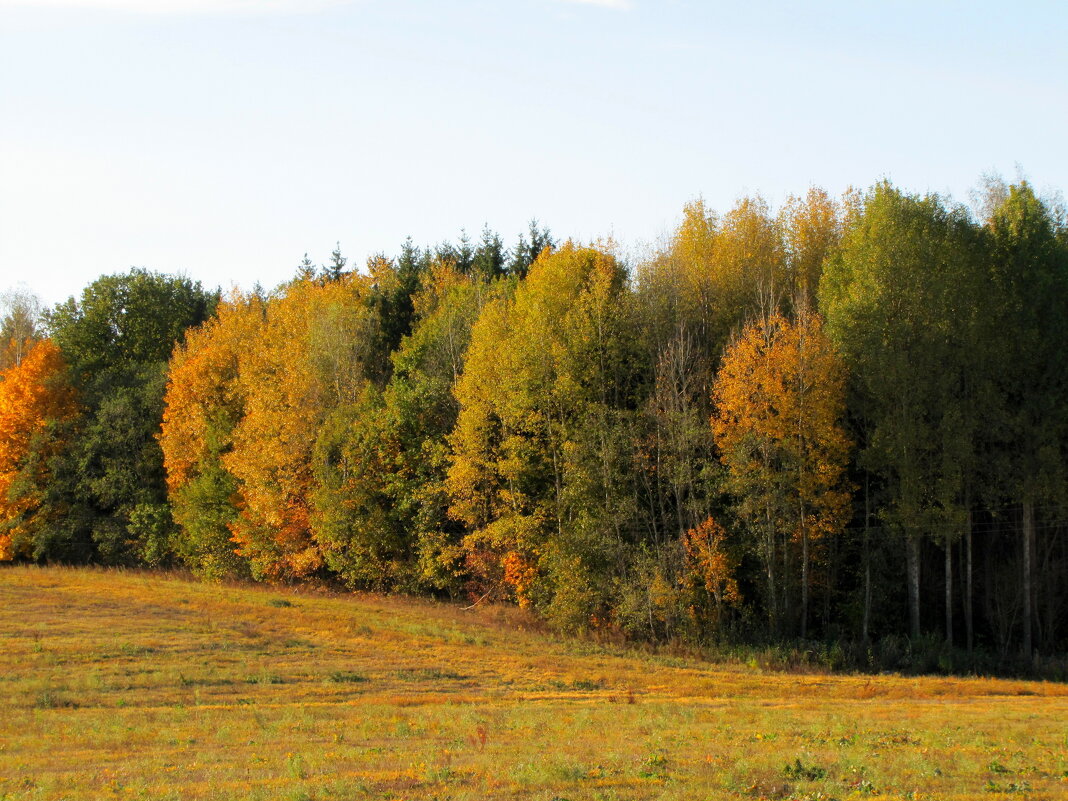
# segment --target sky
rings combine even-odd
[[[611,237],[636,258],[670,234],[687,202],[699,197],[723,211],[743,195],[760,192],[773,206],[815,184],[835,193],[885,178],[910,191],[944,193],[964,202],[983,174],[1024,175],[1041,190],[1068,190],[1068,8],[1057,2],[867,2],[737,2],[660,0],[0,0],[0,290],[23,284],[50,306],[80,292],[97,277],[137,267],[189,276],[210,286],[272,287],[292,276],[304,253],[321,264],[337,244],[355,265],[377,252],[396,254],[407,235],[426,245],[492,226],[510,245],[535,217],[560,237],[587,241]]]

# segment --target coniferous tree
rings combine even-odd
[[[348,259],[342,255],[339,241],[331,253],[331,259],[329,263],[322,268],[322,279],[327,282],[337,282],[345,273],[345,269]],[[307,261],[307,255],[304,260]],[[302,262],[302,268],[305,263]]]
[[[555,248],[555,242],[548,228],[540,228],[537,219],[532,219],[529,224],[528,231],[529,238],[522,234],[512,252],[510,261],[507,268],[509,274],[520,279],[525,278],[531,266],[545,248]]]
[[[475,251],[473,258],[472,269],[474,274],[484,281],[492,281],[504,275],[505,261],[505,255],[503,243],[498,235],[487,225],[483,228],[481,241]]]

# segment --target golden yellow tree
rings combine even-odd
[[[233,433],[233,448],[222,456],[222,464],[239,482],[240,514],[231,526],[240,554],[248,558],[255,577],[284,581],[309,575],[323,566],[323,554],[313,532],[311,501],[315,484],[312,465],[313,452],[320,427],[329,410],[356,402],[365,383],[366,361],[372,345],[374,324],[365,302],[370,285],[367,277],[347,272],[336,280],[323,283],[310,280],[295,281],[269,302],[258,340],[244,344],[238,360],[236,387],[244,402],[244,413]]]
[[[222,466],[222,456],[233,446],[233,433],[244,412],[245,401],[237,379],[242,353],[258,344],[264,323],[265,304],[257,295],[246,296],[236,291],[218,305],[216,316],[200,327],[188,331],[184,341],[175,350],[169,368],[162,427],[159,438],[167,476],[168,497],[174,518],[182,530],[177,542],[178,553],[191,569],[206,576],[217,577],[245,573],[244,562],[237,557],[230,529],[237,515],[238,488],[236,478]]]
[[[27,535],[33,512],[39,504],[46,483],[48,458],[62,443],[44,440],[50,424],[69,420],[76,412],[74,393],[66,379],[66,366],[58,347],[50,340],[41,340],[30,348],[19,364],[0,373],[0,560],[9,560],[27,551],[30,545]]]
[[[812,186],[804,198],[790,196],[779,215],[786,253],[786,290],[795,308],[815,309],[817,292],[824,263],[840,242],[842,234],[844,213],[841,206],[823,189]]]
[[[759,309],[774,308],[791,290],[791,281],[787,268],[781,221],[772,214],[767,202],[758,196],[743,198],[725,215],[710,211],[700,199],[685,206],[682,221],[665,249],[639,270],[638,281],[645,314],[652,317],[644,323],[658,332],[659,350],[680,331],[693,338],[709,361],[717,360],[731,333]]]
[[[845,407],[845,375],[839,356],[824,333],[820,316],[804,311],[793,322],[776,313],[746,327],[740,338],[729,347],[712,390],[716,411],[711,425],[742,516],[761,534],[760,551],[768,581],[768,612],[774,627],[777,623],[776,555],[781,552],[786,563],[790,544],[801,546],[801,586],[800,635],[807,636],[812,544],[842,531],[850,516],[850,493],[845,474],[851,443],[842,423]],[[786,574],[782,576],[782,589],[788,587]]]
[[[544,251],[512,298],[495,300],[486,305],[473,328],[463,371],[455,390],[461,409],[451,438],[453,460],[447,476],[451,514],[470,528],[463,542],[468,568],[484,590],[511,594],[521,603],[543,603],[551,617],[567,626],[585,625],[603,593],[589,564],[618,547],[620,522],[628,512],[618,478],[622,428],[619,424],[628,384],[622,377],[634,362],[626,353],[624,269],[605,251],[568,242],[555,252]]]

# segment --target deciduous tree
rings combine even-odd
[[[975,227],[962,207],[948,207],[938,196],[912,197],[883,182],[869,192],[844,237],[841,249],[826,265],[821,286],[821,306],[826,315],[830,335],[842,353],[854,383],[853,405],[862,440],[861,463],[879,479],[888,498],[879,513],[883,521],[905,540],[911,635],[918,636],[921,630],[920,585],[921,543],[926,537],[938,541],[962,529],[960,510],[966,498],[966,484],[955,466],[973,447],[968,441],[976,427],[961,416],[962,390],[968,375],[975,321],[983,318],[976,301],[984,292]]]
[[[627,372],[629,368],[624,273],[616,260],[604,252],[567,243],[554,253],[544,252],[512,299],[487,303],[474,327],[463,374],[456,390],[461,412],[451,439],[454,455],[448,478],[452,515],[466,523],[470,531],[464,542],[468,564],[487,590],[521,592],[508,578],[522,576],[523,596],[546,609],[564,625],[583,627],[607,595],[611,571],[608,564],[624,541],[620,523],[628,516],[628,498],[620,482],[627,444],[620,421],[634,402]]]
[[[166,495],[162,453],[157,440],[162,417],[168,358],[188,327],[201,324],[213,311],[219,297],[190,279],[137,270],[99,278],[83,291],[79,299],[71,298],[48,313],[48,326],[67,363],[84,413],[76,423],[78,433],[52,461],[52,493],[63,510],[54,558],[68,558],[62,549],[91,547],[99,561],[111,564],[133,564],[150,557],[154,562],[170,558],[168,540],[173,531]]]
[[[63,443],[56,440],[57,426],[72,419],[77,411],[73,390],[67,380],[66,365],[57,346],[46,338],[32,345],[20,363],[0,372],[0,561],[34,554],[34,532],[49,525],[49,521],[37,516],[49,481],[48,460]]]
[[[36,295],[25,289],[17,288],[0,293],[0,371],[18,366],[37,340],[42,337],[41,314],[41,304]]]
[[[187,332],[184,342],[177,346],[170,363],[160,439],[167,476],[168,496],[175,520],[182,530],[175,547],[179,555],[191,569],[209,578],[247,574],[247,563],[236,555],[231,528],[237,518],[239,499],[237,478],[222,465],[222,456],[232,448],[234,431],[245,412],[245,399],[237,380],[243,353],[257,346],[265,320],[264,300],[256,294],[246,295],[234,291],[219,305],[216,317]]]
[[[795,322],[776,313],[748,326],[727,351],[712,392],[716,409],[712,424],[721,457],[730,474],[730,486],[739,499],[739,513],[763,538],[759,548],[768,582],[768,610],[774,625],[777,605],[775,579],[776,552],[796,542],[801,548],[801,576],[800,635],[807,636],[812,543],[840,534],[850,518],[850,495],[845,476],[851,443],[842,425],[845,409],[845,374],[840,358],[823,332],[820,316],[803,312]]]

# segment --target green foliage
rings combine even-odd
[[[472,263],[472,273],[482,280],[487,282],[495,280],[504,275],[506,257],[503,243],[499,236],[487,226],[483,228],[481,241],[475,252]]]
[[[527,235],[521,234],[516,245],[512,251],[508,269],[509,274],[520,279],[525,278],[530,268],[537,259],[546,248],[554,249],[556,244],[548,228],[540,228],[537,219],[530,221]]]
[[[174,537],[174,549],[182,562],[203,578],[214,580],[231,577],[249,577],[248,564],[235,553],[230,528],[237,515],[233,500],[237,490],[237,481],[216,459],[204,466],[196,476],[170,494],[170,501],[175,521],[181,529],[181,536]]]
[[[1068,352],[1063,345],[1068,339],[1068,246],[1049,208],[1036,195],[1026,182],[1004,188],[1005,196],[993,209],[987,225],[991,254],[991,295],[995,306],[989,311],[991,327],[1000,335],[991,338],[987,348],[989,369],[997,381],[996,412],[998,427],[996,478],[1016,496],[1035,501],[1066,502],[1065,479],[1067,472],[1062,444],[1068,436]]]
[[[799,756],[792,764],[788,764],[784,767],[782,772],[785,777],[796,780],[813,781],[824,780],[827,776],[827,770],[813,763],[803,762]]]
[[[171,510],[168,504],[162,503],[153,504],[143,503],[136,506],[130,511],[127,529],[131,537],[139,546],[139,561],[150,567],[167,567],[172,564],[175,552],[176,527],[171,515]]]
[[[470,330],[484,297],[497,291],[479,286],[440,262],[424,274],[426,283],[414,300],[420,319],[393,356],[392,377],[384,392],[368,388],[356,404],[338,408],[321,426],[314,459],[317,488],[314,494],[316,537],[324,545],[327,564],[353,586],[443,590],[453,593],[460,591],[459,527],[447,517],[444,478],[448,462],[444,439],[455,423],[458,408],[451,389],[462,369]]]
[[[975,489],[973,477],[979,424],[977,398],[985,375],[978,357],[984,352],[982,303],[990,294],[981,277],[981,242],[978,231],[962,207],[948,207],[936,196],[909,196],[882,182],[865,196],[862,211],[844,236],[841,250],[825,267],[820,295],[829,331],[850,370],[854,391],[853,412],[860,426],[860,465],[877,477],[887,497],[879,515],[891,530],[907,537],[912,635],[920,632],[918,578],[921,538],[946,539],[963,526],[963,510]]]
[[[414,297],[429,266],[417,250],[406,250],[396,264],[381,255],[368,261],[368,270],[372,277],[373,284],[366,302],[372,314],[377,334],[373,342],[373,356],[367,363],[376,369],[371,375],[383,385],[389,376],[390,358],[402,341],[410,332],[415,319]]]
[[[166,363],[176,342],[180,340],[186,328],[203,322],[213,311],[218,301],[218,294],[204,291],[198,283],[186,278],[168,276],[134,268],[127,273],[100,277],[84,290],[80,299],[71,298],[48,313],[46,317],[51,334],[82,384],[114,372],[136,371],[145,365]]]
[[[407,536],[395,502],[397,488],[393,485],[404,478],[400,468],[398,446],[379,392],[369,387],[356,404],[339,407],[330,414],[320,428],[313,457],[315,484],[311,497],[313,512],[312,524],[316,539],[322,548],[326,564],[351,586],[381,589],[394,586],[400,581],[409,561]]]
[[[162,454],[156,437],[162,416],[167,360],[186,329],[204,322],[219,298],[191,280],[137,270],[100,278],[84,290],[79,300],[72,298],[47,314],[50,332],[66,358],[83,410],[64,451],[51,461],[52,479],[44,514],[62,520],[61,531],[36,549],[45,559],[83,559],[88,549],[104,564],[135,564],[146,554],[165,562],[163,527],[148,523],[143,510],[166,503]],[[136,524],[131,517],[141,507]]]
[[[331,258],[330,263],[322,268],[321,275],[322,280],[327,281],[338,281],[344,273],[347,262],[347,258],[342,255],[339,241],[331,254]]]

